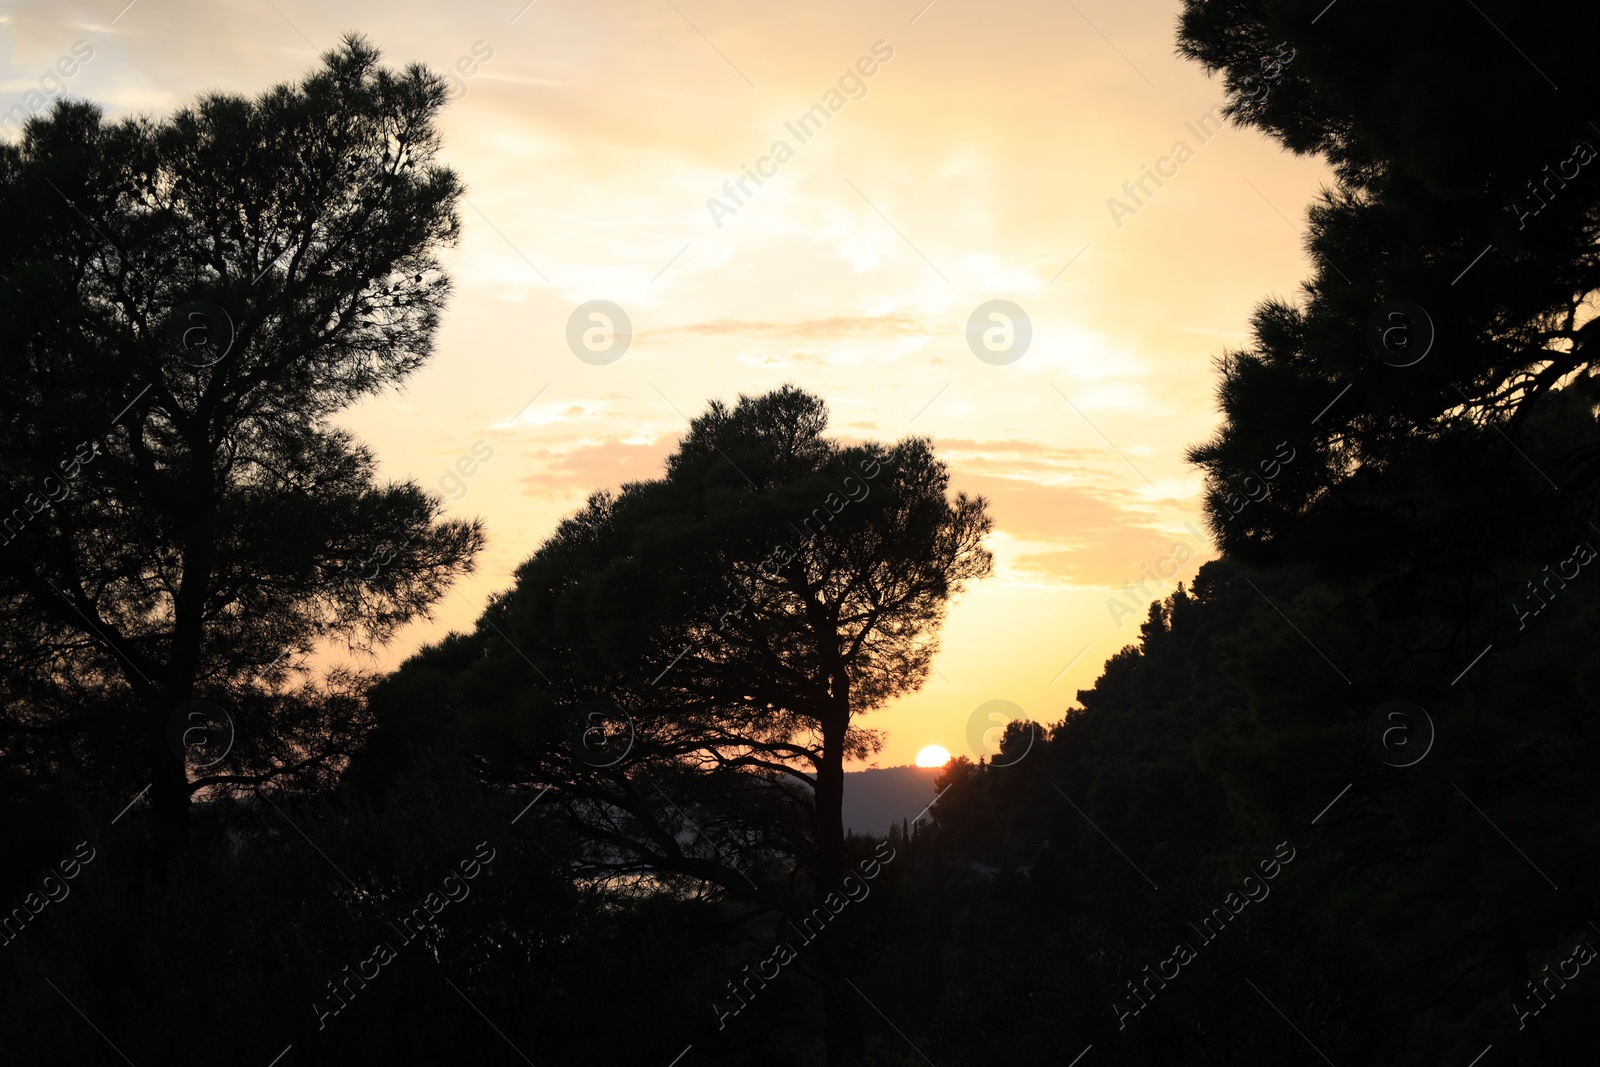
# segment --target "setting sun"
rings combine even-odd
[[[1594,703],[1600,603],[1600,125],[1599,0],[1185,0],[428,2],[424,0],[0,0],[0,609],[0,914],[0,1063],[196,1060],[223,1041],[265,1067],[375,1062],[620,1062],[667,1066],[1055,1063],[1081,1067],[1297,1062],[1483,1067],[1596,1061],[1580,995],[1551,999],[1600,957],[1598,909],[1549,906],[1600,884],[1600,738],[1570,712]],[[161,959],[174,980],[131,988],[111,956]],[[594,1027],[573,1006],[599,1001],[627,1025]]]

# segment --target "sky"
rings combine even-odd
[[[1179,5],[1171,0],[912,0],[753,5],[717,0],[461,0],[455,3],[237,0],[10,0],[0,14],[0,111],[53,95],[90,98],[111,114],[164,114],[211,90],[252,95],[303,75],[348,31],[363,33],[393,66],[419,62],[452,75],[454,99],[442,117],[443,158],[467,183],[462,242],[442,255],[456,286],[431,363],[399,389],[361,403],[340,420],[376,449],[385,478],[412,478],[445,494],[451,515],[481,517],[489,538],[476,570],[374,664],[385,669],[450,629],[468,629],[490,595],[593,490],[658,476],[682,432],[707,403],[795,383],[829,402],[832,433],[851,440],[929,436],[952,470],[952,487],[990,499],[996,572],[953,602],[929,683],[862,722],[887,733],[874,764],[903,765],[930,743],[976,759],[1008,716],[1058,722],[1118,648],[1134,641],[1146,608],[1215,555],[1200,510],[1201,475],[1182,456],[1216,427],[1213,359],[1245,341],[1251,309],[1266,296],[1293,297],[1306,273],[1305,208],[1329,179],[1326,168],[1208,115],[1223,102],[1220,82],[1174,54]]]

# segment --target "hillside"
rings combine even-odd
[[[847,772],[843,808],[844,823],[848,832],[883,835],[891,824],[898,824],[903,819],[914,819],[925,810],[935,796],[933,782],[938,772],[938,768],[923,768],[908,765]]]

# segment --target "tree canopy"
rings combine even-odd
[[[517,570],[515,587],[495,597],[471,634],[455,634],[409,661],[374,698],[382,727],[437,736],[439,717],[458,718],[471,750],[495,776],[549,786],[594,847],[587,859],[595,870],[689,876],[798,921],[839,889],[852,864],[841,815],[845,759],[867,757],[880,740],[857,719],[923,684],[949,599],[992,567],[981,541],[991,527],[983,499],[948,493],[949,475],[925,438],[849,445],[826,436],[827,411],[819,397],[788,387],[728,406],[716,401],[692,423],[661,478],[596,494]],[[860,1044],[854,996],[843,988],[844,956],[825,947],[816,971],[829,1012],[828,1043]],[[585,748],[583,736],[591,728],[623,735],[609,750]]]
[[[1561,525],[1560,542],[1595,516],[1600,432],[1595,426],[1594,305],[1600,286],[1600,186],[1592,166],[1600,136],[1583,107],[1600,86],[1583,44],[1600,15],[1585,5],[1563,12],[1558,33],[1541,10],[1514,7],[1487,13],[1433,1],[1386,10],[1379,23],[1307,0],[1190,0],[1181,19],[1180,50],[1225,78],[1230,118],[1266,133],[1291,151],[1321,155],[1337,177],[1310,211],[1308,238],[1315,266],[1300,301],[1267,300],[1255,311],[1252,342],[1219,360],[1222,430],[1190,455],[1206,472],[1214,526],[1226,551],[1259,562],[1313,562],[1327,574],[1450,575],[1449,583],[1548,524]],[[1263,490],[1260,468],[1285,441],[1297,456]],[[1260,84],[1263,64],[1286,42],[1294,53],[1267,84]]]
[[[1230,118],[1330,165],[1332,182],[1307,214],[1312,273],[1296,298],[1262,301],[1248,343],[1217,357],[1220,429],[1191,450],[1222,554],[1164,600],[1055,722],[1008,724],[996,759],[954,759],[932,777],[927,816],[872,836],[845,832],[846,767],[882,751],[868,716],[925,685],[950,604],[993,569],[987,501],[958,491],[930,438],[853,441],[830,434],[827,404],[796,385],[708,404],[654,477],[595,493],[536,547],[470,628],[425,646],[384,678],[309,663],[331,647],[374,649],[471,568],[485,535],[415,483],[380,481],[375,454],[334,421],[350,404],[400,385],[429,358],[449,288],[438,254],[459,235],[460,180],[438,158],[446,82],[421,67],[390,70],[366,41],[350,37],[303,80],[251,97],[212,94],[166,118],[109,121],[91,104],[61,103],[0,151],[0,540],[0,812],[9,862],[0,866],[3,1047],[24,1061],[181,1058],[228,1041],[317,1061],[429,1060],[784,1064],[1209,1063],[1557,1064],[1591,1057],[1600,814],[1596,584],[1600,450],[1594,342],[1599,198],[1591,41],[1600,10],[1312,0],[1185,0],[1178,46],[1225,84]],[[149,788],[154,820],[122,819]]]
[[[439,519],[442,501],[411,482],[379,483],[373,453],[330,419],[354,401],[396,385],[427,360],[449,286],[434,253],[458,236],[459,179],[436,161],[445,82],[419,67],[389,71],[370,45],[351,37],[304,80],[251,98],[212,94],[166,118],[107,121],[92,104],[64,103],[27,125],[21,144],[0,146],[0,406],[0,477],[10,510],[0,560],[0,599],[11,622],[1,639],[7,759],[37,775],[88,763],[91,777],[135,790],[148,783],[170,849],[181,849],[188,796],[211,785],[253,785],[290,770],[310,771],[349,751],[362,702],[348,674],[309,678],[300,659],[330,637],[368,648],[434,602],[482,544],[476,522]],[[174,715],[198,697],[234,721],[233,750],[193,778],[172,739]]]

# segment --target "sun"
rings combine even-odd
[[[951,759],[950,751],[939,745],[930,745],[921,749],[917,754],[915,760],[916,766],[927,768],[941,767]]]

